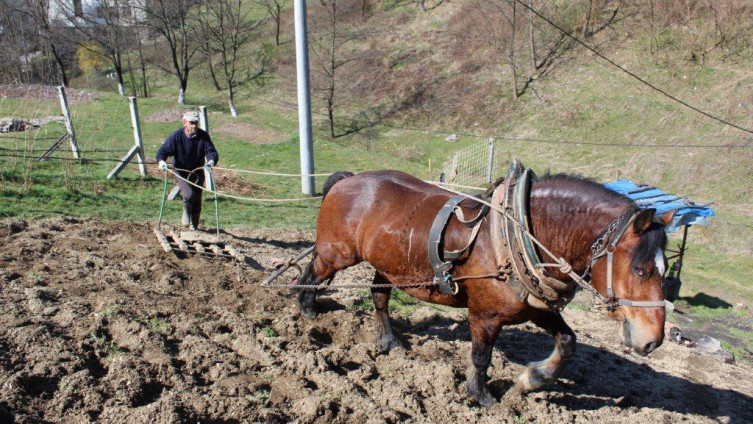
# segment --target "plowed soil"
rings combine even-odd
[[[546,358],[554,345],[549,336],[530,324],[506,328],[497,343],[490,372],[490,388],[500,403],[486,409],[467,401],[464,378],[470,346],[469,329],[462,310],[439,310],[427,304],[391,313],[402,347],[380,356],[375,348],[376,330],[363,290],[327,292],[320,297],[320,314],[314,321],[298,318],[293,292],[259,287],[259,282],[270,272],[272,258],[293,256],[312,244],[312,231],[236,229],[225,235],[248,256],[245,265],[211,257],[177,255],[161,251],[150,225],[61,218],[50,220],[1,222],[0,234],[0,423],[330,423],[526,423],[753,423],[753,370],[746,364],[728,364],[669,341],[645,359],[624,351],[618,343],[617,326],[592,309],[568,308],[563,314],[578,336],[579,344],[573,359],[556,384],[526,395],[509,389],[527,362]],[[345,273],[338,282],[366,283],[371,280],[368,267],[359,267]]]

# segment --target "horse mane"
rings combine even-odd
[[[552,187],[553,192],[560,190],[564,193],[565,187],[578,189],[578,196],[585,203],[590,205],[599,204],[612,204],[615,208],[623,211],[630,208],[636,211],[640,209],[634,201],[625,195],[610,190],[594,180],[589,178],[560,173],[556,174],[547,173],[535,179],[534,183],[544,183]],[[630,265],[637,266],[653,261],[657,249],[666,247],[667,239],[663,225],[657,222],[652,222],[648,229],[641,234],[639,243],[634,250]]]
[[[608,189],[601,184],[590,178],[561,173],[553,174],[547,173],[542,176],[538,176],[533,184],[540,182],[542,183],[551,182],[556,186],[565,184],[578,186],[579,191],[579,196],[585,196],[589,202],[593,202],[618,203],[623,204],[627,207],[632,206],[638,208],[633,200],[626,196]]]

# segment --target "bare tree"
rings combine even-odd
[[[518,31],[517,10],[517,0],[490,0],[488,1],[477,1],[470,6],[470,11],[473,16],[469,16],[472,22],[481,22],[472,27],[465,37],[470,37],[485,44],[493,50],[509,67],[511,75],[511,86],[514,100],[518,98],[524,91],[526,87],[519,89],[518,84],[518,71],[516,65],[517,52],[516,45],[516,35]]]
[[[38,31],[38,35],[45,50],[51,55],[60,78],[61,85],[68,86],[68,77],[64,55],[65,41],[60,36],[59,23],[53,21],[50,4],[47,0],[23,0],[16,4],[16,11],[31,19],[35,24]]]
[[[259,3],[264,7],[265,7],[270,17],[274,20],[275,24],[275,46],[280,45],[281,12],[282,13],[283,4],[281,0],[259,0]]]
[[[202,37],[199,44],[199,49],[202,53],[204,57],[204,61],[202,63],[202,74],[205,79],[206,77],[204,71],[203,64],[207,65],[215,90],[221,91],[222,89],[218,81],[213,62],[213,55],[214,53],[207,38]]]
[[[139,26],[135,25],[133,26],[134,34],[134,39],[136,40],[138,56],[139,60],[139,66],[141,73],[142,91],[141,95],[144,97],[149,97],[148,81],[147,72],[146,60],[144,48],[141,31]]]
[[[193,58],[198,48],[198,43],[194,42],[193,38],[196,34],[196,29],[190,24],[195,21],[189,15],[192,6],[196,4],[196,0],[136,0],[135,9],[142,11],[146,18],[146,24],[155,32],[161,36],[167,47],[169,65],[159,60],[154,60],[153,64],[164,71],[175,76],[179,85],[178,104],[185,104],[185,98],[188,82],[189,73],[197,64]]]
[[[235,89],[240,85],[260,77],[266,72],[271,61],[263,51],[256,55],[258,60],[256,69],[252,71],[250,66],[244,67],[239,74],[240,50],[249,42],[257,29],[263,24],[265,20],[252,21],[249,17],[248,9],[243,8],[242,0],[205,0],[199,9],[198,20],[201,26],[202,37],[206,42],[210,53],[217,53],[220,57],[220,69],[223,74],[227,91],[229,108],[232,116],[237,118],[237,111],[234,103]]]
[[[132,47],[131,38],[133,33],[130,27],[132,23],[132,11],[128,0],[98,0],[90,10],[77,10],[80,3],[60,1],[60,4],[65,12],[69,23],[79,36],[73,39],[81,48],[90,49],[93,53],[101,54],[103,58],[109,62],[116,75],[119,95],[125,95],[124,78],[124,57],[128,49]]]
[[[21,4],[20,0],[0,0],[0,57],[5,58],[0,63],[0,80],[8,82],[15,81],[25,83],[31,82],[30,69],[27,54],[32,51],[36,32],[36,28],[32,19],[27,15],[16,13]]]
[[[354,3],[346,4],[345,8],[339,9],[337,0],[323,0],[320,4],[319,14],[315,14],[313,19],[314,35],[311,45],[312,57],[312,89],[318,93],[325,104],[327,115],[330,136],[334,138],[357,132],[361,127],[356,120],[348,120],[344,130],[339,133],[335,133],[335,116],[339,103],[338,93],[339,75],[345,65],[362,57],[351,48],[351,42],[357,38],[357,34],[346,27],[342,17],[356,11],[346,8],[358,6]]]

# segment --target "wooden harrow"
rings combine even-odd
[[[178,232],[171,230],[167,235],[159,228],[154,228],[155,234],[160,244],[165,252],[180,251],[190,254],[198,254],[229,258],[245,263],[245,255],[240,251],[231,245],[220,240],[219,237],[196,231],[184,231]]]

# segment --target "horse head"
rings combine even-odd
[[[664,228],[672,219],[674,212],[669,212],[660,217],[655,217],[655,209],[648,209],[635,212],[622,234],[612,235],[612,240],[605,240],[604,253],[592,264],[592,285],[611,302],[610,314],[622,322],[622,342],[633,350],[643,357],[662,344],[664,337],[665,311],[662,286],[667,263],[664,251],[666,240]]]

